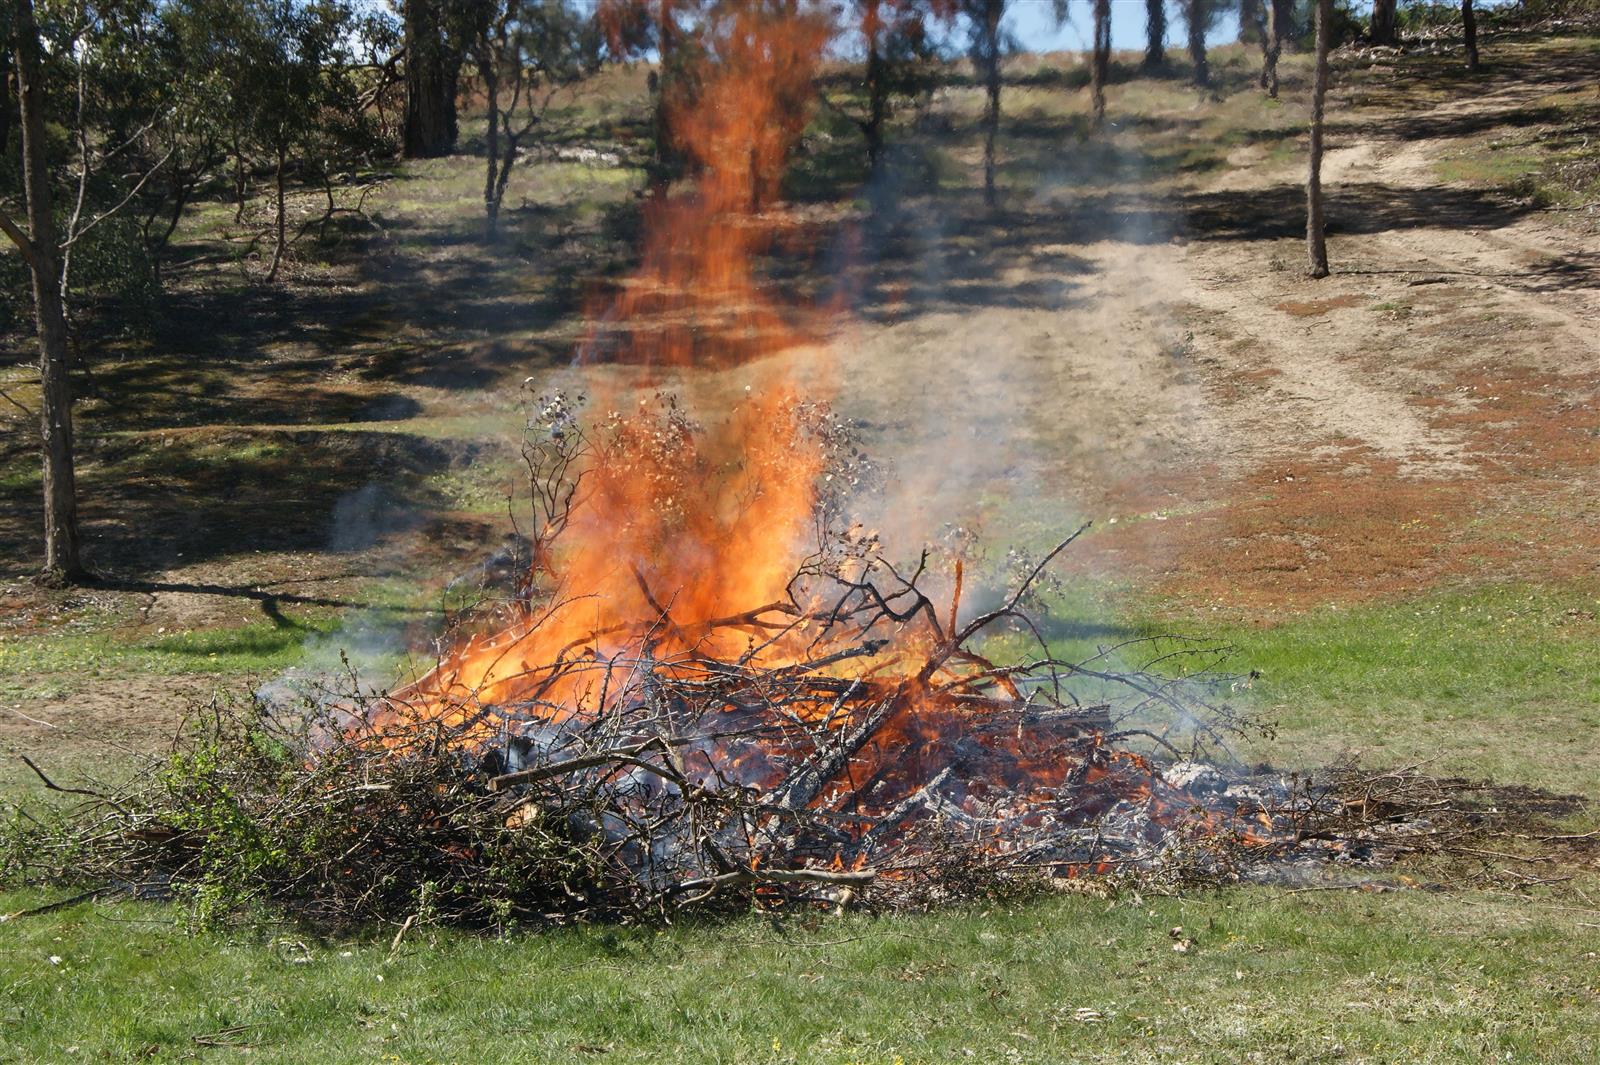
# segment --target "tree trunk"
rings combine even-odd
[[[984,173],[985,203],[992,208],[997,203],[996,178],[996,142],[1000,116],[1001,88],[1000,23],[1005,0],[985,0],[978,31],[981,35],[979,53],[982,58],[982,71],[985,81],[987,101],[984,118]]]
[[[234,220],[235,224],[242,223],[246,206],[247,180],[246,166],[242,147],[236,137],[232,145],[232,152],[234,160],[234,193],[236,208]]]
[[[1267,0],[1266,8],[1267,26],[1262,42],[1263,52],[1263,65],[1260,77],[1260,85],[1270,98],[1277,98],[1279,86],[1277,68],[1282,46],[1284,31],[1284,11],[1283,0]]]
[[[883,136],[882,131],[887,109],[887,87],[885,80],[878,36],[876,32],[869,37],[869,50],[866,65],[866,83],[869,105],[868,117],[863,129],[868,151],[870,174],[877,176],[880,168]]]
[[[1109,71],[1110,37],[1110,0],[1093,0],[1094,42],[1091,67],[1092,113],[1093,128],[1098,129],[1103,125],[1105,110],[1105,88]]]
[[[1464,38],[1468,72],[1476,72],[1479,68],[1479,58],[1474,7],[1472,0],[1461,0]]]
[[[1393,46],[1397,44],[1396,10],[1396,0],[1374,0],[1370,26],[1370,36],[1372,43],[1378,45]]]
[[[1194,82],[1197,86],[1205,88],[1210,86],[1209,70],[1205,44],[1206,0],[1185,0],[1184,6],[1189,52],[1194,68]]]
[[[1329,51],[1332,0],[1315,0],[1315,68],[1311,107],[1307,188],[1307,243],[1310,271],[1312,278],[1326,277],[1329,273],[1325,236],[1323,200],[1320,173],[1323,151],[1325,101],[1329,77]]]
[[[479,62],[480,78],[483,82],[486,99],[486,154],[487,158],[484,194],[485,216],[485,243],[492,244],[498,240],[498,217],[500,197],[497,193],[500,187],[500,123],[498,105],[498,79],[493,60]]]
[[[1239,0],[1239,28],[1238,39],[1239,43],[1265,43],[1265,34],[1263,26],[1262,0]]]
[[[57,235],[51,205],[42,94],[40,47],[32,0],[18,0],[14,10],[19,107],[22,123],[24,186],[29,224],[28,246],[24,257],[29,261],[40,350],[41,394],[40,427],[42,448],[45,549],[44,572],[48,579],[69,582],[83,577],[77,525],[71,389],[66,315],[61,288],[62,275]]]
[[[0,149],[9,144],[10,123],[14,105],[11,90],[12,60],[12,42],[8,40],[0,40]]]
[[[1156,71],[1165,68],[1165,41],[1167,26],[1165,0],[1146,0],[1147,31],[1147,46],[1142,68],[1147,72]]]
[[[429,158],[447,155],[454,146],[456,134],[456,90],[459,61],[452,56],[445,40],[443,0],[406,0],[404,7],[404,36],[406,60],[406,106],[401,150],[406,158]]]
[[[269,283],[276,281],[286,249],[286,207],[285,184],[286,150],[283,146],[279,146],[276,157],[275,180],[276,196],[275,245],[273,258],[267,279]]]

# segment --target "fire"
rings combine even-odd
[[[960,569],[940,606],[919,587],[928,560],[907,576],[881,558],[870,534],[834,534],[826,564],[818,563],[820,487],[836,457],[826,421],[792,384],[777,379],[703,425],[671,399],[633,400],[596,382],[587,413],[555,396],[536,415],[537,442],[527,451],[539,520],[528,600],[511,624],[452,646],[431,673],[391,697],[369,724],[422,719],[448,728],[454,742],[508,770],[493,782],[508,788],[605,765],[592,783],[612,812],[590,829],[612,837],[612,855],[648,880],[678,877],[680,890],[711,890],[731,877],[798,875],[766,869],[775,855],[848,876],[915,824],[952,824],[994,853],[1040,853],[1068,872],[1112,867],[1095,819],[1126,810],[1129,825],[1177,824],[1197,804],[1138,755],[1115,747],[1103,707],[1079,707],[1047,649],[1031,665],[997,666],[972,648],[988,625],[1022,618],[1016,600],[972,619],[962,614]],[[755,3],[719,6],[704,27],[705,60],[664,105],[697,174],[692,190],[648,203],[641,266],[610,303],[597,309],[579,358],[692,374],[748,361],[804,342],[804,332],[767,297],[756,266],[783,222],[772,206],[785,160],[806,121],[809,92],[828,26],[814,16]],[[714,818],[732,819],[710,828],[694,805],[720,793]],[[729,807],[745,788],[764,796],[755,809]],[[813,839],[792,825],[809,817],[822,827]]]
[[[612,657],[625,648],[605,636],[665,613],[674,620],[670,632],[653,636],[652,654],[672,655],[691,641],[712,641],[701,650],[728,653],[727,634],[697,629],[697,623],[784,599],[805,534],[812,524],[825,457],[821,445],[795,421],[799,399],[792,385],[776,380],[697,433],[681,411],[659,417],[595,382],[596,402],[612,433],[607,445],[623,460],[594,463],[562,531],[560,557],[539,560],[547,567],[546,606],[504,631],[454,649],[431,674],[398,696],[411,704],[433,703],[441,720],[459,725],[478,708],[535,698],[556,718],[584,708],[581,690],[569,680],[547,691],[548,665],[581,654]],[[812,79],[830,28],[818,14],[773,10],[752,2],[713,12],[701,35],[707,49],[704,59],[665,101],[675,142],[686,151],[697,174],[692,191],[647,202],[641,266],[608,306],[594,308],[579,359],[665,368],[720,366],[747,361],[801,344],[803,336],[766,296],[756,274],[756,258],[768,249],[783,219],[770,211],[786,159],[808,120]]]

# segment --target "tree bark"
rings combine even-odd
[[[1312,95],[1308,161],[1307,194],[1307,245],[1311,278],[1325,278],[1329,273],[1325,236],[1324,213],[1320,171],[1323,153],[1325,100],[1329,77],[1329,50],[1332,0],[1315,0],[1315,69]]]
[[[870,174],[877,176],[880,170],[884,122],[887,110],[887,86],[885,80],[878,32],[873,32],[869,38],[869,47],[865,73],[869,107],[868,116],[862,128],[867,144]]]
[[[1279,86],[1277,67],[1281,52],[1285,18],[1284,0],[1267,0],[1266,8],[1267,26],[1262,42],[1263,52],[1263,65],[1260,77],[1260,85],[1270,98],[1277,98]]]
[[[1370,26],[1370,36],[1372,43],[1378,45],[1393,46],[1397,44],[1396,7],[1396,0],[1374,0]]]
[[[17,0],[14,25],[19,107],[22,123],[24,186],[29,225],[26,245],[19,245],[30,268],[40,352],[41,389],[40,427],[42,450],[45,550],[44,573],[48,579],[69,582],[83,577],[77,525],[71,389],[67,327],[61,280],[60,252],[51,203],[42,94],[40,47],[32,0]]]
[[[997,204],[996,177],[996,144],[1000,115],[1002,79],[1000,48],[1000,22],[1003,14],[1004,0],[985,0],[982,8],[979,28],[982,74],[985,81],[987,101],[984,118],[984,162],[985,202],[990,208]]]
[[[1461,0],[1464,39],[1467,61],[1467,68],[1469,72],[1476,72],[1479,68],[1479,55],[1477,39],[1475,14],[1472,0]]]
[[[1093,29],[1094,43],[1091,66],[1092,122],[1094,128],[1098,129],[1103,125],[1105,112],[1105,88],[1109,72],[1110,38],[1110,0],[1093,0]]]
[[[274,254],[267,280],[273,283],[277,278],[286,249],[286,190],[285,186],[286,150],[281,144],[277,149],[275,175],[276,205]]]
[[[493,57],[479,60],[479,74],[483,83],[487,103],[486,150],[487,161],[484,194],[485,216],[485,242],[492,245],[498,241],[498,216],[501,199],[498,194],[500,173],[500,120],[498,102],[498,78]]]
[[[1148,72],[1160,70],[1166,66],[1165,49],[1165,41],[1167,26],[1165,0],[1146,0],[1146,25],[1147,45],[1142,68]]]
[[[459,60],[453,57],[445,37],[444,0],[406,0],[404,7],[404,37],[406,57],[406,106],[402,142],[403,155],[408,158],[429,158],[447,155],[454,146],[457,134],[456,93]]]
[[[1262,0],[1239,0],[1239,30],[1238,39],[1239,43],[1251,43],[1264,42],[1265,38]]]
[[[1184,6],[1189,52],[1194,68],[1194,84],[1205,89],[1210,86],[1209,71],[1205,40],[1206,0],[1185,0]]]

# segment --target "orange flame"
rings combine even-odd
[[[432,705],[445,723],[459,725],[475,707],[536,700],[555,718],[584,709],[585,695],[566,680],[558,692],[542,687],[551,662],[606,656],[605,634],[669,613],[674,630],[655,636],[657,653],[669,653],[686,640],[733,638],[693,631],[693,623],[782,599],[794,568],[797,544],[813,517],[824,454],[793,418],[794,390],[781,382],[747,398],[721,420],[689,439],[649,439],[673,433],[671,420],[613,414],[609,421],[630,461],[595,466],[559,547],[549,607],[501,632],[454,649],[431,674],[395,697],[413,707]],[[752,2],[712,12],[700,30],[705,57],[666,102],[675,141],[687,150],[697,175],[692,192],[647,203],[641,265],[609,306],[597,309],[594,328],[579,353],[584,360],[674,368],[736,364],[796,345],[801,335],[765,296],[755,266],[782,220],[764,211],[776,195],[783,165],[807,121],[812,79],[830,28],[822,17]],[[596,407],[621,408],[625,402],[601,389]],[[699,646],[714,653],[737,649]]]

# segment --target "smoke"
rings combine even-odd
[[[381,690],[390,684],[418,628],[416,616],[376,603],[344,610],[335,630],[311,633],[303,643],[300,661],[257,689],[255,695],[267,707],[283,710],[326,704],[357,691]],[[399,505],[379,483],[369,483],[340,495],[331,509],[324,550],[331,555],[352,554],[369,550],[385,536],[413,525],[421,515]]]

